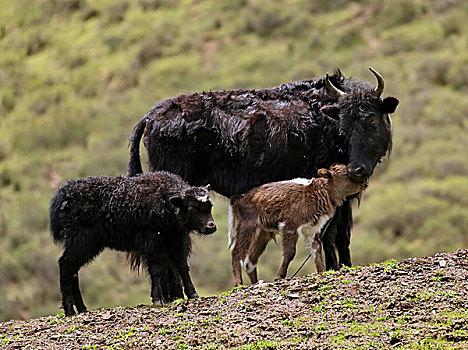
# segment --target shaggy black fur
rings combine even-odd
[[[183,283],[185,293],[190,299],[198,296],[190,278],[187,260],[191,250],[190,232],[195,231],[204,234],[212,234],[216,229],[211,213],[212,204],[209,198],[209,187],[191,187],[178,176],[165,172],[145,173],[132,178],[120,177],[91,177],[71,180],[60,188],[52,199],[50,207],[50,231],[55,242],[63,244],[65,250],[59,260],[61,294],[63,307],[66,315],[75,314],[73,304],[80,313],[86,311],[80,292],[78,280],[78,269],[88,263],[106,248],[129,252],[134,267],[144,264],[151,278],[151,295],[153,303],[163,303],[164,297],[161,285],[161,274],[168,276],[176,272],[161,270],[175,267]],[[164,293],[166,297],[182,294],[167,288]],[[173,282],[163,281],[172,286]]]
[[[135,127],[131,142],[131,153],[127,175],[132,176],[142,172],[139,150],[139,144],[142,137],[148,152],[150,171],[165,170],[181,175],[188,182],[195,185],[210,183],[214,191],[228,197],[244,193],[256,186],[270,182],[299,177],[309,178],[315,176],[319,168],[329,168],[332,163],[347,163],[351,176],[360,181],[370,176],[378,161],[391,150],[391,125],[388,113],[393,113],[399,102],[395,97],[380,98],[369,84],[344,77],[338,69],[330,78],[333,85],[347,94],[343,97],[338,97],[327,88],[325,78],[295,82],[264,90],[232,90],[186,94],[174,97],[159,103],[142,118]],[[341,264],[351,266],[349,247],[352,211],[348,201],[337,212],[325,235],[324,242],[327,269],[340,267],[335,255],[335,243],[339,254]]]

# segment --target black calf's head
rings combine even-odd
[[[184,191],[180,196],[172,197],[170,198],[170,202],[179,209],[179,219],[185,228],[190,231],[195,231],[201,234],[213,234],[216,230],[216,226],[211,213],[212,203],[209,197],[210,186],[209,185],[205,187],[192,187]]]
[[[339,122],[340,129],[347,142],[349,159],[348,168],[350,178],[356,181],[362,181],[368,178],[372,174],[374,169],[378,162],[382,159],[391,151],[392,143],[392,133],[391,120],[389,114],[394,112],[399,102],[395,97],[387,97],[382,100],[380,96],[384,88],[384,81],[380,74],[371,68],[378,81],[378,85],[374,90],[368,89],[369,90],[356,89],[356,91],[343,92],[337,88],[326,77],[327,88],[331,91],[338,97],[338,101],[333,105],[324,106],[321,110],[323,114]]]

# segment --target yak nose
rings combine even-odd
[[[205,229],[205,231],[208,233],[212,233],[216,231],[216,225],[214,221],[210,221],[206,224]]]
[[[365,165],[361,164],[356,166],[350,165],[348,165],[348,176],[354,181],[363,181],[367,180],[370,175]]]

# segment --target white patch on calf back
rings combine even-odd
[[[294,183],[301,184],[305,186],[309,185],[311,181],[310,179],[300,178],[296,178],[294,179],[283,181],[280,182],[285,183],[290,183],[288,182]]]

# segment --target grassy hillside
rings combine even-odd
[[[339,66],[344,73],[374,83],[374,79],[366,68],[371,65],[384,75],[386,82],[385,95],[395,95],[402,101],[393,117],[394,149],[391,158],[379,166],[357,214],[351,249],[354,262],[360,264],[410,256],[421,256],[468,246],[468,167],[467,163],[468,91],[468,2],[437,0],[334,1],[278,0],[227,1],[111,0],[0,0],[0,319],[23,318],[57,313],[59,303],[56,261],[61,251],[52,244],[48,231],[48,203],[58,185],[70,178],[102,174],[109,175],[124,174],[128,157],[127,140],[135,123],[155,102],[183,92],[237,88],[263,88],[289,81],[321,76]],[[121,255],[108,252],[81,272],[85,300],[92,307],[149,303],[149,286],[144,276],[132,275],[124,265]],[[195,284],[204,295],[231,289],[230,256],[226,248],[227,219],[225,199],[217,197],[215,211],[219,231],[213,237],[196,238],[191,265]],[[260,278],[271,279],[278,264],[279,248],[271,244],[260,263]],[[305,255],[303,247],[298,248],[301,253],[290,269],[292,273]],[[310,264],[301,274],[313,271]]]

